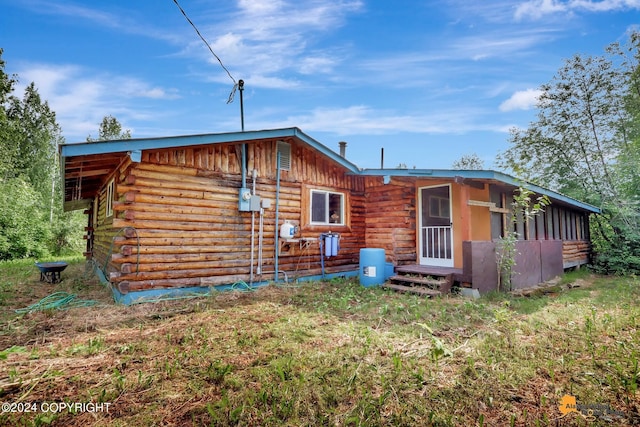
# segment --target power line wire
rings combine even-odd
[[[173,1],[179,9],[185,18],[193,28],[197,34],[200,38],[205,44],[214,57],[216,58],[220,65],[222,67],[233,82],[234,86],[229,96],[227,103],[232,103],[238,84],[227,68],[225,66],[220,58],[213,50],[207,41],[202,35],[198,29],[180,5],[177,0],[173,0]]]

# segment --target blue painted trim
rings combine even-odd
[[[141,162],[142,152],[141,150],[134,150],[130,152],[129,151],[129,156],[132,162],[136,163],[140,163]]]
[[[295,133],[293,128],[273,130],[238,132],[176,136],[145,138],[137,138],[133,139],[105,141],[62,144],[60,148],[61,155],[65,157],[87,155],[154,149],[184,147],[198,145],[243,142],[258,139],[280,138],[293,137]]]
[[[321,275],[308,276],[297,278],[296,281],[297,282],[319,281],[336,278],[351,277],[355,277],[359,276],[359,269],[354,271],[350,271],[333,273],[328,273],[323,276]]]
[[[98,266],[94,264],[94,271],[101,283],[110,288],[115,302],[123,305],[127,305],[171,299],[182,299],[200,297],[205,297],[211,295],[212,291],[220,292],[237,291],[252,291],[268,285],[273,282],[266,281],[256,282],[250,285],[240,282],[225,284],[209,287],[201,287],[197,286],[182,288],[175,288],[153,289],[141,291],[135,291],[123,294],[107,280],[105,276]],[[359,270],[350,271],[326,274],[324,280],[333,278],[352,277],[357,277],[359,274]],[[322,275],[315,275],[298,278],[295,282],[306,282],[323,280]]]
[[[151,302],[159,300],[175,299],[206,296],[210,294],[210,289],[205,287],[174,288],[168,289],[155,289],[131,292],[126,294],[120,293],[114,285],[112,288],[114,299],[118,304],[129,305],[146,302]]]
[[[99,280],[103,285],[111,287],[111,284],[107,279],[103,272],[99,267],[96,262],[93,262],[94,271],[92,272],[97,275]]]
[[[183,299],[209,296],[213,293],[217,292],[240,291],[244,292],[253,291],[270,283],[268,282],[254,282],[252,285],[235,283],[231,284],[226,284],[209,287],[202,287],[198,286],[192,287],[178,288],[153,289],[141,291],[135,291],[124,294],[119,291],[115,286],[111,286],[114,299],[119,304],[127,305],[164,300],[179,299]]]
[[[341,156],[337,153],[306,134],[298,128],[293,128],[296,137],[306,143],[306,144],[319,151],[324,155],[334,161],[340,164],[344,167],[349,170],[353,173],[358,173],[362,170],[358,166]]]

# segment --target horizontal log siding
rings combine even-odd
[[[114,226],[115,210],[111,216],[107,217],[106,212],[106,199],[107,195],[106,186],[113,178],[115,184],[114,199],[116,204],[119,200],[117,193],[117,187],[124,179],[128,171],[132,164],[128,155],[109,176],[103,181],[103,187],[98,196],[97,212],[93,212],[96,206],[93,202],[90,208],[91,212],[88,216],[88,232],[86,238],[93,240],[89,245],[91,252],[87,253],[87,257],[92,259],[101,270],[108,276],[109,272],[116,270],[117,266],[112,262],[111,257],[114,250],[113,239],[119,230]]]
[[[564,268],[568,268],[590,263],[591,245],[589,240],[577,240],[569,241],[565,240],[563,243],[563,262]]]
[[[366,182],[366,247],[385,249],[387,260],[395,265],[414,264],[416,260],[416,192],[415,180],[394,177],[389,184],[383,184],[382,177],[369,177]]]
[[[239,145],[226,144],[182,149],[144,151],[141,162],[123,170],[116,188],[118,198],[114,205],[114,217],[111,222],[99,214],[93,258],[99,263],[109,258],[109,278],[124,293],[138,290],[223,284],[250,279],[251,237],[251,212],[238,212],[238,189],[241,185]],[[281,171],[279,210],[279,222],[286,220],[300,222],[302,209],[302,188],[319,187],[349,194],[350,205],[350,224],[341,230],[341,248],[338,256],[325,260],[326,273],[357,269],[359,250],[365,237],[365,200],[364,178],[347,174],[345,170],[322,154],[290,141],[293,145],[290,171]],[[248,167],[247,187],[252,187],[251,170],[257,169],[256,195],[272,201],[272,209],[265,210],[263,242],[263,276],[257,276],[259,214],[255,214],[254,280],[273,279],[275,246],[274,237],[278,228],[275,223],[276,187],[276,141],[260,141],[247,145]],[[321,273],[319,245],[315,243],[297,256],[279,256],[279,270],[285,271],[289,277]],[[319,238],[318,226],[306,230],[303,224],[301,236]]]

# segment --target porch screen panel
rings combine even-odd
[[[423,257],[438,259],[452,259],[451,236],[451,226],[428,226],[423,228],[422,245],[422,251]]]
[[[491,230],[491,239],[497,239],[504,236],[503,235],[504,224],[503,220],[504,214],[497,212],[490,212]],[[503,208],[502,200],[504,193],[501,188],[497,187],[494,183],[489,186],[489,193],[490,197],[489,201],[495,203],[496,207]]]

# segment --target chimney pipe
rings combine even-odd
[[[347,142],[343,141],[341,141],[339,142],[340,152],[340,156],[344,158],[346,157],[346,150]]]

